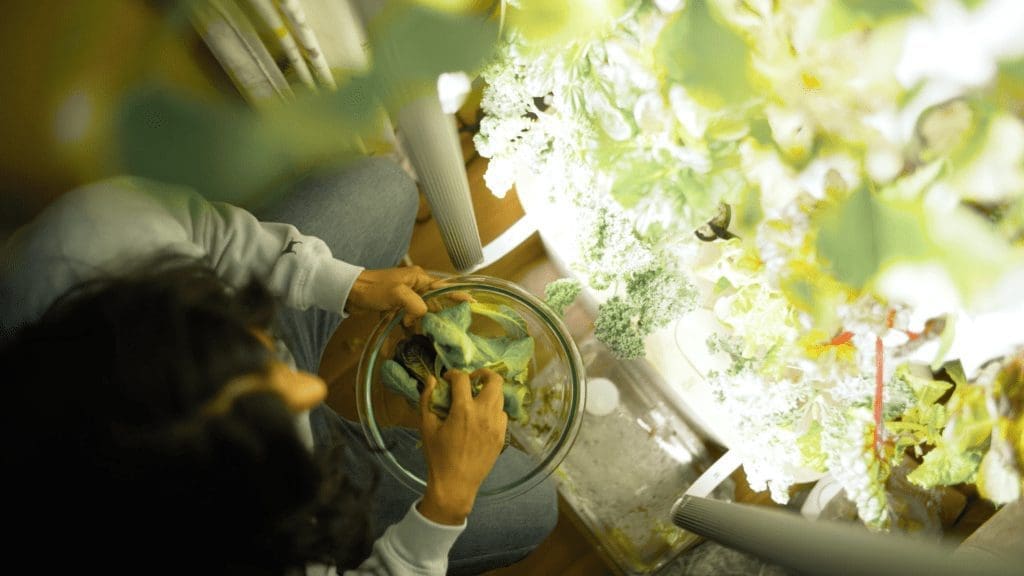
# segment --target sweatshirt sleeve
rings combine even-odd
[[[206,259],[227,283],[238,288],[253,277],[261,280],[290,307],[301,309],[316,307],[342,314],[351,288],[363,268],[334,258],[329,247],[320,239],[303,233],[290,224],[263,222],[244,209],[224,203],[208,201],[193,190],[137,178],[122,177],[103,181],[66,193],[9,239],[2,252],[2,324],[10,326],[33,320],[70,286],[98,275],[120,272],[125,266],[163,252]]]
[[[422,516],[417,509],[418,499],[400,522],[388,527],[385,532],[374,544],[372,553],[357,569],[343,571],[343,576],[442,576],[447,573],[449,551],[466,527],[466,523],[456,526],[438,524]],[[307,575],[337,576],[337,572],[332,568],[321,566],[310,566],[307,570]]]
[[[334,258],[330,249],[323,240],[303,233],[291,224],[263,222],[246,210],[221,202],[208,202],[195,192],[189,195],[188,212],[178,212],[177,217],[190,231],[193,242],[200,246],[219,275],[232,285],[239,286],[254,276],[266,282],[273,293],[283,298],[289,306],[303,310],[314,307],[342,314],[351,288],[363,268]]]

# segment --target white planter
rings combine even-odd
[[[648,337],[646,341],[647,360],[664,380],[666,389],[662,391],[702,434],[726,447],[732,446],[738,439],[733,436],[701,375],[714,368],[721,368],[720,360],[708,354],[705,344],[708,335],[712,333],[715,321],[709,311],[698,309],[683,316]],[[532,225],[536,227],[549,256],[562,275],[579,279],[585,286],[581,297],[584,305],[591,317],[596,316],[597,307],[605,298],[588,287],[586,281],[572,266],[579,252],[578,223],[574,216],[575,210],[568,199],[547,197],[544,186],[532,183],[537,181],[520,173],[516,186],[519,199]]]

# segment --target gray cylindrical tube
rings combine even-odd
[[[483,260],[483,253],[454,117],[442,112],[436,90],[427,95],[419,98],[402,107],[395,119],[407,153],[420,181],[423,191],[429,202],[450,259],[458,272],[467,272]]]
[[[729,503],[688,495],[677,500],[672,510],[672,521],[678,527],[802,574],[896,575],[927,574],[931,576],[992,575],[1020,574],[1019,567],[1012,567],[994,558],[954,552],[955,548],[895,534],[876,534],[854,525],[828,521],[810,521],[793,513],[748,505]]]

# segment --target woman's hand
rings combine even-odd
[[[430,400],[436,380],[429,378],[421,396],[421,434],[428,467],[426,491],[418,509],[427,518],[442,524],[459,525],[466,519],[472,509],[478,489],[493,467],[503,447],[508,418],[503,410],[502,377],[493,371],[481,369],[469,374],[454,369],[444,375],[451,387],[451,407],[448,415],[443,421],[429,409]],[[482,387],[476,397],[472,397],[470,377],[482,379]]]
[[[407,324],[423,316],[428,310],[421,296],[424,292],[442,285],[443,281],[428,274],[420,266],[410,266],[376,270],[365,270],[358,276],[349,294],[346,309],[350,311],[362,310],[367,311],[388,311],[396,309],[405,309],[406,319]]]

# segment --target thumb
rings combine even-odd
[[[425,315],[428,309],[421,296],[414,291],[410,286],[403,284],[399,284],[395,288],[393,293],[398,305],[405,310],[403,321],[407,327],[417,319]]]

